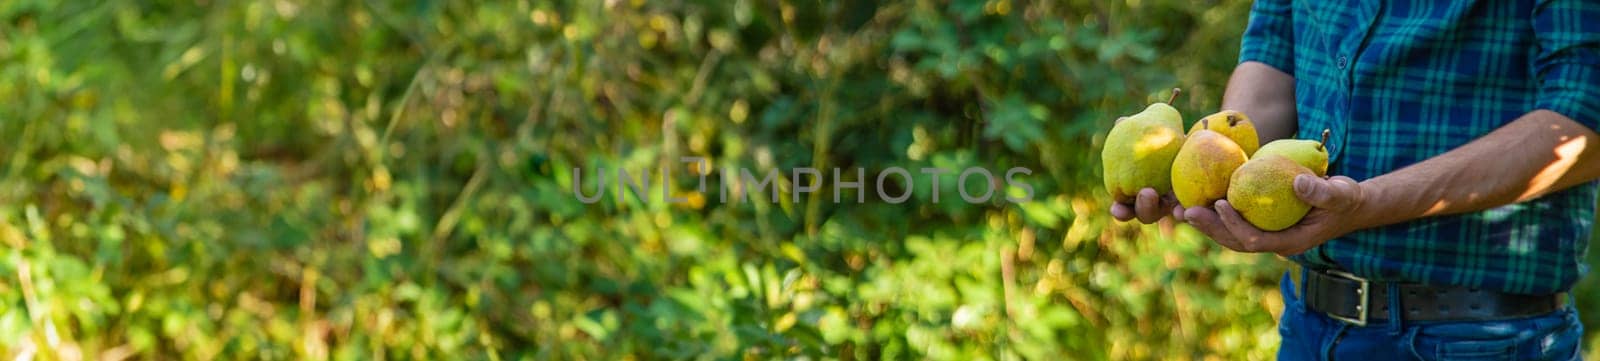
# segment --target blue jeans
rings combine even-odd
[[[1285,309],[1279,323],[1279,332],[1283,340],[1277,357],[1281,360],[1355,360],[1368,361],[1391,360],[1580,360],[1583,329],[1576,312],[1571,306],[1550,314],[1509,320],[1433,323],[1404,323],[1397,325],[1386,321],[1375,321],[1361,328],[1330,318],[1319,312],[1308,310],[1296,292],[1289,275],[1285,274],[1280,286],[1285,302]]]

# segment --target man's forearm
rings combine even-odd
[[[1531,199],[1595,179],[1600,177],[1600,138],[1594,131],[1559,113],[1539,110],[1527,114],[1476,140],[1448,152],[1390,173],[1361,182],[1363,194],[1358,215],[1365,218],[1353,221],[1355,230],[1397,223],[1425,217],[1482,210]]]
[[[1294,93],[1294,77],[1260,62],[1244,62],[1237,66],[1230,77],[1222,103],[1222,109],[1240,111],[1250,118],[1256,126],[1261,145],[1274,140],[1293,137],[1297,127]]]

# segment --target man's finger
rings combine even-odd
[[[1111,207],[1110,212],[1114,219],[1121,221],[1129,221],[1135,217],[1135,213],[1131,206],[1123,203],[1118,203],[1114,202]]]
[[[1160,196],[1160,209],[1165,210],[1171,209],[1175,207],[1181,206],[1181,203],[1176,199],[1174,195],[1170,194],[1164,194]]]
[[[1138,219],[1143,223],[1148,224],[1159,221],[1163,216],[1164,209],[1160,208],[1160,196],[1153,188],[1144,188],[1138,193],[1134,209]]]
[[[1171,194],[1163,194],[1160,198],[1160,204],[1159,208],[1164,211],[1163,217],[1170,215],[1174,219],[1181,222],[1185,219],[1182,214],[1183,208],[1180,202]]]
[[[1255,252],[1270,251],[1273,245],[1261,244],[1261,240],[1266,239],[1264,232],[1249,223],[1225,200],[1220,200],[1215,203],[1215,211],[1221,222],[1236,239],[1239,244],[1249,252]]]
[[[1221,223],[1220,219],[1215,212],[1204,207],[1191,207],[1184,210],[1184,219],[1191,225],[1201,232],[1205,234],[1217,243],[1227,248],[1237,251],[1242,251],[1241,246],[1236,242],[1234,238]]]
[[[1314,207],[1342,211],[1352,208],[1359,200],[1361,196],[1359,185],[1353,179],[1342,176],[1337,176],[1326,180],[1310,175],[1303,174],[1295,178],[1294,187],[1297,197]]]
[[[1341,208],[1334,209],[1344,211],[1353,210],[1359,206],[1364,197],[1362,188],[1356,180],[1346,176],[1335,176],[1328,179],[1329,183],[1333,188],[1338,189],[1338,193],[1344,194],[1344,203],[1339,205]]]

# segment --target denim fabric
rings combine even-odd
[[[1356,327],[1307,309],[1295,290],[1290,276],[1285,274],[1280,287],[1286,305],[1278,326],[1282,341],[1278,356],[1279,360],[1352,360],[1371,361],[1394,360],[1580,360],[1582,356],[1580,349],[1583,329],[1575,310],[1570,307],[1547,315],[1506,320],[1438,323],[1402,323],[1398,327],[1386,322],[1374,322],[1362,327]]]

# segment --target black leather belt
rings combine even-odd
[[[1407,321],[1429,322],[1497,320],[1542,315],[1562,309],[1568,297],[1566,293],[1550,295],[1523,295],[1456,286],[1434,286],[1410,283],[1398,283],[1402,320]],[[1363,327],[1370,320],[1385,320],[1389,318],[1389,283],[1369,281],[1347,273],[1335,270],[1320,271],[1301,268],[1305,276],[1304,284],[1300,285],[1301,298],[1308,308],[1339,320]]]

